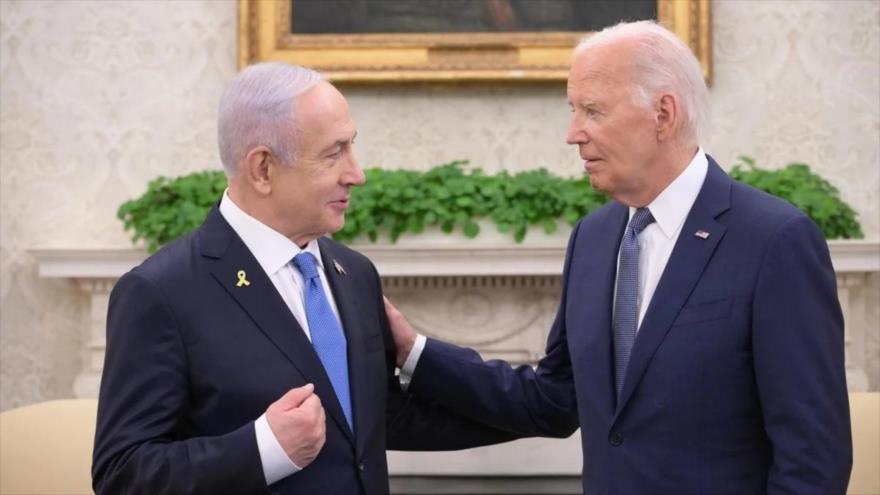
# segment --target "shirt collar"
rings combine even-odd
[[[708,170],[708,161],[704,151],[700,146],[691,161],[681,174],[666,187],[648,206],[651,213],[662,233],[669,239],[673,239],[681,228],[701,189]],[[637,208],[629,207],[630,219],[635,212]]]
[[[271,276],[290,262],[298,254],[303,251],[312,253],[317,261],[317,265],[323,270],[323,264],[317,239],[310,241],[304,249],[283,235],[245,212],[230,199],[227,188],[223,195],[219,207],[220,213],[246,245],[266,273]]]

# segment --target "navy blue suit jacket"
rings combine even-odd
[[[612,334],[613,293],[619,244],[628,218],[628,207],[613,202],[580,221],[571,235],[564,268],[561,303],[547,343],[546,354],[534,371],[530,366],[513,369],[504,362],[483,362],[475,352],[429,339],[412,379],[410,392],[434,398],[461,413],[527,435],[565,434],[579,424],[582,436],[584,493],[606,494],[844,494],[851,469],[851,437],[844,367],[843,322],[827,245],[814,222],[789,204],[730,179],[711,158],[708,174],[682,230],[645,315],[633,348],[619,402],[615,397]],[[704,239],[694,235],[700,229],[710,234]]]
[[[97,494],[280,493],[380,494],[389,492],[385,449],[422,450],[456,449],[498,442],[516,437],[451,415],[447,411],[403,394],[393,373],[395,350],[384,310],[380,280],[373,265],[362,255],[326,238],[319,239],[322,258],[347,338],[355,434],[350,430],[325,372],[312,345],[260,265],[215,207],[198,230],[166,247],[121,278],[111,294],[107,326],[107,350],[100,393],[93,465],[93,484]],[[287,390],[313,382],[327,414],[326,442],[313,464],[267,488],[255,438],[254,421]],[[250,285],[238,286],[238,272],[243,270]],[[345,273],[335,271],[334,262],[344,267]]]

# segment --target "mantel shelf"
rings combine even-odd
[[[407,238],[394,245],[358,243],[352,246],[370,258],[386,280],[385,289],[404,305],[409,303],[414,312],[431,316],[426,321],[447,321],[450,308],[481,315],[480,331],[507,336],[497,343],[475,345],[481,353],[510,361],[534,363],[543,351],[543,336],[552,314],[531,314],[522,304],[522,294],[545,299],[546,306],[553,308],[558,292],[558,279],[563,266],[566,241],[562,232],[559,237],[535,237],[520,245],[481,236],[475,240],[457,239],[453,237]],[[90,296],[84,353],[88,358],[73,383],[76,397],[96,397],[98,392],[105,352],[106,318],[111,290],[117,279],[147,257],[146,250],[135,248],[47,248],[30,250],[37,261],[39,277],[69,280]],[[866,391],[871,386],[868,371],[875,360],[865,343],[877,338],[876,318],[868,312],[870,292],[862,289],[876,282],[873,277],[880,273],[880,242],[873,240],[829,241],[831,256],[836,272],[838,294],[846,323],[847,381],[850,391]],[[431,331],[441,336],[450,329],[434,322]],[[432,296],[419,299],[415,294],[422,289]],[[458,296],[467,293],[467,309]],[[408,472],[399,461],[395,472]],[[448,333],[450,339],[462,338],[460,333]],[[569,445],[574,453],[579,445],[575,442]],[[466,345],[473,344],[466,339],[457,342]],[[520,329],[511,335],[511,327]]]
[[[371,259],[384,277],[476,276],[545,276],[560,275],[566,247],[563,243],[535,246],[511,245],[482,245],[474,241],[462,240],[459,244],[439,246],[410,243],[405,245],[361,244],[352,246]],[[146,258],[146,251],[134,248],[40,248],[29,251],[37,260],[40,277],[52,278],[95,279],[116,279]],[[880,240],[833,240],[829,244],[833,263],[838,273],[880,271]]]

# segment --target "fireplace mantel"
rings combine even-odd
[[[560,275],[566,247],[564,241],[547,243],[538,246],[526,245],[482,245],[470,240],[463,240],[457,245],[434,245],[414,243],[403,245],[371,244],[357,244],[352,246],[372,260],[383,277],[477,276],[535,276]],[[37,258],[40,276],[49,278],[90,279],[116,279],[146,258],[145,250],[133,248],[41,248],[29,251]],[[828,243],[836,273],[864,273],[880,271],[880,241],[846,240],[833,240]]]
[[[420,242],[409,238],[396,245],[366,244],[353,246],[372,260],[382,275],[385,290],[422,333],[476,348],[486,357],[498,357],[521,363],[533,363],[540,357],[558,300],[561,271],[565,253],[564,237],[524,245],[476,242],[469,240],[430,239]],[[472,476],[515,476],[518,489],[532,477],[542,486],[552,479],[559,491],[578,493],[581,461],[579,434],[566,439],[527,439],[504,445],[446,453],[388,452],[392,483],[403,491],[408,484],[447,478],[466,488]],[[89,328],[84,328],[84,365],[73,386],[76,397],[97,397],[105,348],[105,328],[109,294],[117,279],[148,256],[141,249],[82,249],[48,248],[32,250],[41,277],[69,279],[90,296]],[[865,343],[877,339],[878,325],[869,314],[865,288],[876,282],[880,269],[880,241],[829,241],[832,259],[837,275],[838,293],[846,318],[846,366],[849,391],[868,391],[871,383],[865,370],[878,368]]]

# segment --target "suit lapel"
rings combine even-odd
[[[251,318],[260,330],[281,352],[308,382],[313,383],[325,409],[353,443],[352,436],[329,379],[310,341],[271,281],[250,251],[228,224],[215,207],[209,215],[199,232],[203,256],[214,259],[210,266],[212,275],[216,280]],[[244,271],[250,285],[238,285],[238,271]]]
[[[686,302],[725,233],[726,227],[716,221],[716,217],[729,208],[731,180],[709,156],[709,168],[702,188],[686,219],[651,301],[640,328],[628,363],[626,375],[616,413],[618,416],[626,404],[643,375],[654,353],[669,331],[673,322]],[[699,230],[709,232],[709,237],[705,239],[694,235]]]
[[[355,428],[356,452],[360,458],[363,453],[368,425],[375,424],[374,413],[379,409],[367,406],[373,391],[368,390],[367,373],[368,373],[366,344],[361,327],[358,306],[365,295],[357,292],[354,286],[356,278],[343,271],[347,268],[333,245],[322,237],[319,242],[322,259],[326,275],[338,309],[343,329],[346,335],[349,370],[350,391],[352,399],[352,409]]]
[[[569,276],[577,280],[569,281],[569,286],[578,287],[584,285],[589,288],[584,291],[576,289],[568,299],[567,304],[572,305],[579,316],[572,321],[581,322],[576,326],[578,332],[584,332],[577,338],[584,339],[583,346],[586,350],[584,357],[584,363],[594,370],[593,374],[597,379],[596,387],[590,387],[597,392],[594,401],[603,417],[610,417],[614,411],[613,328],[612,330],[613,296],[619,246],[628,218],[628,209],[623,205],[617,203],[612,205],[606,218],[600,221],[588,231],[581,233],[590,243],[591,247],[583,252],[574,251],[573,271]],[[569,331],[574,331],[576,325],[568,325]],[[597,238],[595,247],[590,239]]]

